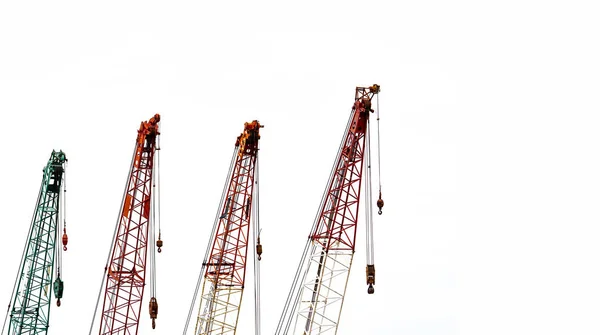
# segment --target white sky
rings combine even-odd
[[[36,199],[43,168],[53,148],[68,154],[67,228],[70,236],[69,251],[64,254],[64,305],[51,311],[51,334],[87,334],[117,216],[138,125],[156,113],[162,114],[161,160],[163,253],[158,256],[159,319],[153,332],[144,301],[140,334],[172,335],[181,333],[236,138],[246,121],[257,119],[263,124],[260,161],[261,197],[263,334],[273,334],[340,141],[357,86],[380,84],[382,171],[384,215],[375,217],[376,294],[367,296],[364,275],[364,225],[360,225],[356,253],[338,334],[468,335],[523,334],[596,334],[600,332],[600,242],[600,189],[599,124],[600,55],[598,10],[592,1],[505,1],[492,3],[473,1],[302,1],[292,5],[279,1],[100,1],[7,1],[0,2],[0,102],[2,155],[0,204],[3,232],[0,304],[7,304]],[[247,288],[238,335],[252,334],[252,291]]]

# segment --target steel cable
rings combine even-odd
[[[125,200],[127,192],[127,186],[129,181],[130,175],[130,171],[132,171],[134,163],[138,145],[137,140],[134,148],[129,170],[125,184],[126,186],[123,193],[122,200],[120,207],[119,206],[120,210],[118,214],[117,225],[116,223],[107,258],[106,263],[102,277],[101,285],[99,290],[92,320],[90,325],[89,334],[90,335],[92,334],[93,327],[95,320],[96,315],[98,311],[99,301],[101,296],[105,281],[105,276],[107,272],[113,248],[118,230],[120,224],[121,214]]]
[[[213,227],[207,244],[207,248],[205,254],[198,277],[198,278],[186,321],[182,334],[184,335],[187,333],[192,314],[194,309],[200,285],[201,284],[205,268],[209,255],[211,248],[211,241],[213,241],[218,226],[219,218],[221,213],[219,211],[222,207],[224,203],[227,192],[229,182],[235,162],[239,146],[235,146],[228,171],[225,183],[223,189],[222,194],[216,216],[215,217]]]

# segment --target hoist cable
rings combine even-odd
[[[120,223],[121,219],[122,211],[127,193],[127,185],[129,184],[129,180],[131,176],[131,172],[133,168],[138,145],[136,140],[130,166],[129,172],[125,184],[126,186],[123,193],[122,200],[121,204],[119,208],[121,209],[118,214],[117,225],[116,223],[107,258],[106,263],[102,277],[101,285],[99,290],[92,320],[90,325],[89,334],[90,335],[92,334],[93,327],[98,309],[99,303],[106,278],[106,273],[108,270],[113,248]]]
[[[229,182],[231,178],[232,171],[235,164],[236,158],[238,152],[239,146],[235,146],[228,171],[225,183],[220,200],[218,209],[214,221],[213,227],[208,242],[207,247],[198,277],[194,293],[192,299],[183,331],[183,335],[187,333],[190,321],[192,316],[196,301],[199,290],[201,284],[207,261],[211,250],[212,244],[211,243],[214,239],[218,225],[220,214],[221,216],[220,210],[223,206],[227,193]]]
[[[54,274],[56,277],[60,277],[61,257],[62,256],[61,249],[59,243],[59,237],[62,230],[63,212],[63,198],[60,196],[63,185],[61,185],[57,195],[56,205],[58,210],[56,220],[56,225],[54,233],[54,265]]]
[[[55,248],[57,251],[57,262],[56,273],[57,277],[61,277],[62,263],[62,249],[59,241],[62,241],[62,238],[59,239],[60,233],[66,231],[66,195],[67,187],[66,178],[67,164],[65,161],[65,167],[62,178],[63,197],[60,197],[60,189],[58,193],[59,195],[59,215],[55,243]]]
[[[380,151],[381,153],[380,144],[380,126],[379,105],[379,94],[377,94],[377,100],[376,98],[377,104],[377,112],[376,110],[377,116],[377,148],[378,168],[378,175],[379,189],[379,193],[381,193],[381,156]]]
[[[63,178],[64,192],[63,199],[64,199],[63,203],[64,207],[63,206],[64,211],[63,218],[63,227],[66,231],[66,216],[67,210],[66,212],[67,196],[67,181],[66,172],[68,169],[68,162],[65,161],[64,177]]]
[[[341,142],[338,148],[337,154],[330,172],[325,190],[322,195],[320,202],[319,209],[315,215],[310,233],[308,237],[297,269],[291,286],[279,321],[276,330],[276,334],[287,334],[292,321],[295,310],[299,302],[302,291],[301,283],[303,283],[308,273],[309,266],[306,267],[306,272],[302,273],[310,249],[313,254],[315,246],[312,242],[312,236],[318,225],[322,207],[324,207],[330,185],[334,182],[334,176],[343,149],[345,144],[345,139],[352,123],[354,108],[352,108]]]
[[[156,175],[157,185],[156,192],[154,196],[157,205],[155,209],[156,213],[156,217],[158,221],[159,239],[161,236],[161,199],[160,195],[161,191],[160,172],[160,135],[157,136],[156,152],[157,160],[156,171]],[[154,274],[155,288],[154,297],[156,297],[157,280],[156,257],[156,252],[154,255]],[[153,244],[152,249],[156,251],[155,247]],[[155,234],[153,238],[156,238]],[[155,226],[156,229],[156,223]]]
[[[157,177],[158,193],[156,194],[157,198],[158,219],[159,237],[161,236],[161,219],[160,214],[161,216],[160,205],[160,189],[161,185],[160,178],[160,149],[161,151],[160,144],[160,136],[157,136],[157,142],[156,146],[157,146],[156,152],[157,158],[157,167],[156,171]]]
[[[154,241],[155,237],[156,204],[154,195],[156,186],[154,179],[156,178],[153,173],[152,180],[152,187],[151,202],[150,217],[148,224],[149,234],[148,232],[149,237],[146,241],[146,246],[149,250],[150,274],[150,293],[151,297],[155,297],[155,249],[153,245],[148,241]]]
[[[255,308],[255,335],[260,335],[261,333],[260,301],[260,262],[258,258],[259,256],[257,252],[257,241],[260,237],[259,206],[259,170],[258,149],[257,151],[255,161],[255,171],[254,182],[255,184],[253,193],[254,195],[252,200],[254,208],[252,210],[252,217],[254,225],[253,234],[255,247],[254,252],[255,256],[253,261],[254,265],[254,286]]]
[[[372,231],[373,227],[372,206],[372,193],[371,170],[371,160],[370,137],[370,123],[367,119],[367,131],[365,135],[365,141],[366,139],[365,147],[367,170],[365,176],[365,203],[366,237],[366,247],[367,265],[373,265],[373,252],[374,254],[373,245],[373,240]]]
[[[150,234],[152,242],[156,240],[156,230],[157,220],[158,218],[159,232],[160,237],[160,182],[159,178],[160,174],[160,149],[159,144],[160,140],[160,136],[156,136],[155,151],[153,166],[154,173],[152,175],[152,182],[153,194],[151,194],[152,202],[152,206],[150,226]],[[152,244],[147,244],[147,248],[151,248],[150,255],[150,289],[151,297],[156,298],[157,277],[156,276],[156,248],[153,242]],[[155,164],[157,168],[154,168]]]
[[[68,163],[69,162],[65,161],[65,166],[63,180],[63,204],[62,211],[63,223],[62,230],[63,234],[66,234],[66,228],[67,222],[66,224],[67,210],[67,176],[66,178],[68,167]],[[59,244],[58,248],[66,251],[66,245],[63,245],[63,249],[62,247],[61,249]],[[62,270],[62,251],[61,253],[60,264]],[[61,237],[61,241],[62,243],[62,239]],[[60,235],[60,230],[59,233]]]

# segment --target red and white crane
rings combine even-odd
[[[377,84],[369,87],[357,87],[350,117],[310,234],[279,322],[275,334],[336,334],[338,326],[355,249],[356,234],[361,196],[361,189],[364,188],[366,204],[365,208],[367,251],[366,276],[369,294],[374,293],[375,275],[373,242],[370,139],[370,114],[374,111],[372,98],[381,90]],[[380,215],[383,204],[381,197],[381,183],[379,183],[379,199],[377,203]],[[365,182],[362,186],[363,174]]]
[[[153,329],[158,311],[155,282],[155,254],[153,246],[148,253],[149,239],[153,239],[159,215],[158,192],[157,188],[159,160],[155,153],[159,152],[159,127],[160,115],[156,114],[148,121],[143,121],[138,131],[129,173],[117,223],[112,242],[103,280],[104,293],[98,335],[117,334],[130,335],[137,334],[146,282],[150,281],[150,294],[149,309]],[[162,246],[159,227],[159,235],[156,245],[159,253]],[[96,314],[89,329],[91,335]],[[149,272],[146,266],[150,263]]]
[[[198,280],[183,334],[188,334],[188,329],[194,308],[198,309],[193,335],[236,334],[238,322],[246,280],[246,269],[248,262],[248,245],[256,245],[254,256],[255,316],[255,335],[260,333],[260,280],[258,263],[262,253],[259,234],[260,230],[258,219],[258,174],[259,130],[263,127],[257,120],[245,124],[242,134],[237,138],[227,178]],[[195,303],[199,292],[201,292],[198,305]],[[250,229],[251,224],[253,226],[252,235]]]

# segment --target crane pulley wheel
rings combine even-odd
[[[257,257],[260,262],[261,258],[261,257],[263,250],[262,246],[260,242],[260,238],[259,236],[258,241],[256,247]]]
[[[150,316],[152,320],[152,328],[155,329],[155,319],[157,318],[158,310],[158,305],[157,301],[155,297],[153,297],[150,299],[149,306],[149,310]]]
[[[157,251],[160,253],[161,253],[162,249],[161,249],[163,245],[163,241],[160,238],[159,236],[159,238],[156,242],[156,247],[157,245],[158,249]]]
[[[63,232],[62,238],[63,250],[66,251],[67,251],[68,237],[67,232],[66,234],[66,229],[64,229],[64,234]]]
[[[379,199],[377,201],[377,207],[379,208],[378,213],[380,216],[382,213],[382,207],[384,206],[384,202],[381,195],[381,190],[379,193]]]

